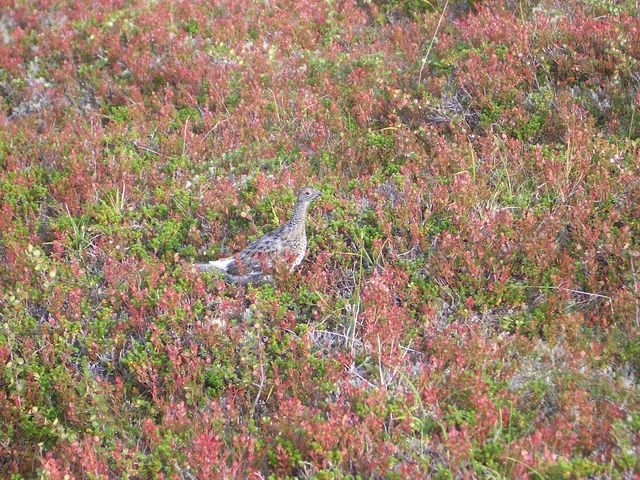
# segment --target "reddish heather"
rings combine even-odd
[[[0,476],[8,478],[633,478],[640,474],[640,142],[640,19],[637,1],[554,0],[190,1],[96,0],[3,0],[0,6]],[[299,270],[271,284],[245,288],[193,271],[191,263],[230,254],[284,221],[290,212],[296,189],[306,183],[324,192],[309,212],[309,251]]]

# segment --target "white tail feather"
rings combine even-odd
[[[234,263],[234,257],[229,257],[225,258],[208,262],[206,263],[201,263],[195,264],[196,268],[201,271],[209,271],[216,270],[222,272],[227,272],[227,270],[232,263]]]
[[[229,257],[209,262],[212,266],[221,270],[227,271],[228,267],[235,261],[233,257]]]

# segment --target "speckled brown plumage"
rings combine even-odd
[[[288,265],[290,271],[294,270],[302,261],[305,255],[307,246],[306,229],[306,219],[308,208],[311,202],[320,195],[319,191],[306,187],[298,191],[296,204],[291,219],[276,229],[264,235],[233,256],[205,263],[195,264],[196,268],[201,271],[218,271],[224,274],[227,279],[241,284],[252,283],[259,283],[272,280],[269,272],[279,264]]]

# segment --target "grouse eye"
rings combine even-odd
[[[308,191],[305,191],[305,195],[308,196],[310,195],[310,191],[306,190]]]

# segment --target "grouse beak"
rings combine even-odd
[[[310,200],[315,200],[317,198],[321,196],[321,192],[319,191],[315,191],[313,194],[312,199]]]

